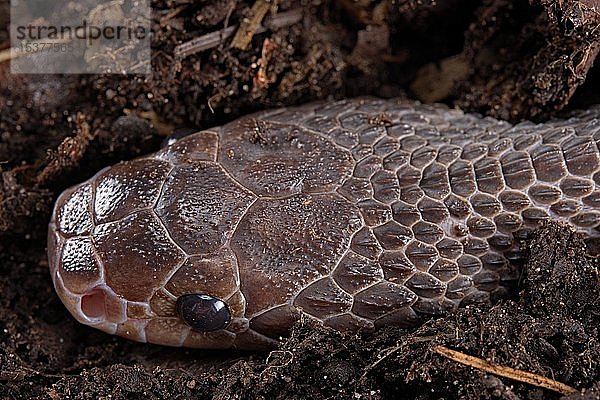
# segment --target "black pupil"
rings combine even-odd
[[[230,313],[226,304],[221,300],[205,294],[187,294],[179,297],[176,303],[176,309],[179,316],[190,326],[196,331],[205,332],[209,332],[222,329],[227,326],[230,321]]]

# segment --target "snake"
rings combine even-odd
[[[103,331],[140,342],[197,348],[263,350],[275,348],[299,320],[308,318],[340,332],[372,331],[388,326],[411,330],[429,319],[471,304],[495,302],[508,294],[528,256],[523,242],[545,219],[564,221],[591,239],[600,237],[600,108],[574,113],[571,118],[513,124],[437,104],[430,105],[404,99],[357,98],[320,102],[259,112],[170,141],[155,153],[107,167],[88,180],[64,191],[57,199],[49,226],[47,252],[52,280],[58,296],[76,320]]]

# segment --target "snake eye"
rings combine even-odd
[[[227,326],[231,318],[229,310],[226,304],[221,300],[205,294],[187,294],[179,297],[176,302],[176,310],[181,319],[195,330],[202,332],[209,332],[222,329]]]

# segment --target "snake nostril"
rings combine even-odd
[[[81,299],[81,309],[83,313],[87,318],[92,319],[106,319],[106,300],[104,291],[100,289],[93,289],[86,293]]]

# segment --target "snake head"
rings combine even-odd
[[[87,181],[65,191],[56,202],[48,233],[48,254],[51,276],[58,295],[72,315],[80,322],[106,332],[138,341],[165,345],[204,348],[271,348],[276,342],[261,336],[249,329],[245,313],[246,303],[240,289],[236,258],[225,242],[232,225],[252,199],[250,195],[238,194],[230,199],[232,203],[223,205],[228,179],[213,162],[197,160],[174,165],[167,152],[163,152],[163,157],[144,158],[121,163],[103,170]]]

